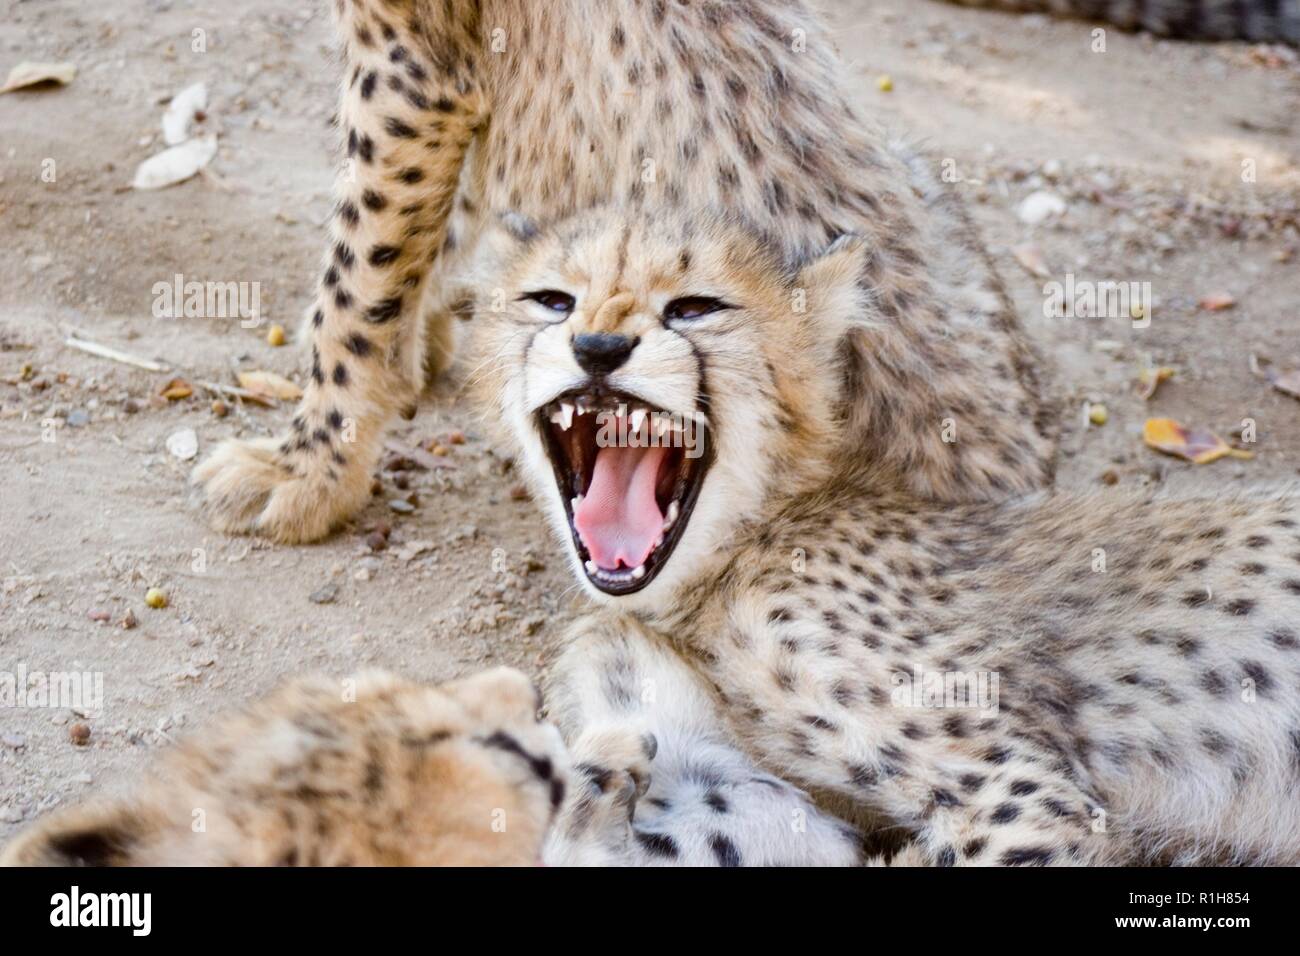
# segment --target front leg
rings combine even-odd
[[[365,503],[387,425],[399,410],[413,410],[423,362],[419,311],[430,268],[441,249],[465,154],[487,111],[473,76],[478,53],[475,3],[422,0],[353,0],[335,5],[347,65],[338,117],[350,160],[335,183],[339,201],[332,225],[328,261],[310,323],[312,375],[288,435],[275,440],[225,442],[192,475],[202,507],[216,529],[230,533],[258,533],[283,542],[306,542],[324,537]]]
[[[597,616],[566,637],[566,651],[551,670],[545,696],[548,712],[564,735],[577,773],[543,855],[548,863],[566,865],[682,866],[850,865],[859,861],[861,838],[854,829],[817,807],[803,791],[759,769],[728,735],[711,689],[666,642],[628,619]]]

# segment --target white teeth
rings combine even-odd
[[[644,576],[646,572],[645,566],[642,565],[632,570],[631,574],[632,578],[638,580]]]
[[[593,560],[589,560],[585,563],[585,567],[588,573],[594,575],[599,571],[598,566]]]
[[[678,501],[673,501],[670,506],[662,526],[663,531],[669,530],[678,518],[680,511],[680,507]]]
[[[550,419],[552,423],[560,426],[563,430],[567,430],[571,427],[574,413],[574,405],[567,403],[561,403],[560,409],[556,411],[552,412]]]
[[[666,416],[656,416],[654,420],[654,430],[657,436],[662,437],[674,429],[671,419]]]
[[[584,495],[580,494],[572,498],[570,503],[572,510],[576,511],[581,505],[584,499]]]
[[[643,409],[635,409],[630,416],[630,423],[632,432],[639,434],[646,419],[646,411]]]

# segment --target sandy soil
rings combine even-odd
[[[170,405],[156,394],[171,375],[231,383],[235,370],[272,369],[301,380],[300,355],[229,319],[154,319],[152,286],[179,273],[199,281],[260,282],[265,317],[293,328],[311,297],[331,189],[334,70],[323,2],[0,0],[0,72],[24,60],[72,60],[81,70],[70,87],[0,96],[0,656],[0,670],[102,672],[105,709],[90,719],[64,708],[0,709],[0,841],[24,820],[93,788],[126,783],[153,750],[211,715],[262,693],[285,674],[314,668],[340,673],[375,664],[431,680],[499,661],[538,671],[561,622],[582,610],[560,556],[515,488],[509,463],[459,396],[454,373],[393,438],[407,446],[463,430],[440,469],[383,474],[384,491],[350,529],[319,547],[286,548],[212,535],[185,506],[187,466],[166,451],[166,437],[185,426],[197,430],[201,455],[224,436],[270,434],[288,421],[289,409],[238,409],[218,420],[205,393]],[[1109,32],[1106,52],[1093,52],[1090,26],[956,9],[919,0],[846,0],[833,4],[861,102],[896,130],[917,135],[954,170],[1067,401],[1061,482],[1068,487],[1159,482],[1208,491],[1295,477],[1300,466],[1300,405],[1251,374],[1251,352],[1291,365],[1300,360],[1300,67],[1265,47],[1173,45]],[[137,164],[160,149],[159,119],[168,96],[200,79],[213,91],[205,127],[221,134],[213,174],[158,193],[126,189]],[[1055,278],[1150,282],[1154,300],[1149,328],[1119,319],[1045,319],[1042,286],[1013,256],[1030,244]],[[1141,446],[1140,424],[1151,413],[1229,433],[1249,417],[1257,423],[1256,459],[1195,466],[1160,457]],[[64,347],[70,332],[166,363],[171,373],[149,373]],[[1040,189],[1066,201],[1065,216],[1033,227],[1017,219],[1018,203]],[[1146,362],[1178,369],[1149,405],[1133,395],[1135,373]],[[389,548],[372,554],[366,531],[378,521],[392,522]],[[1082,403],[1105,401],[1109,423],[1083,427]],[[1233,295],[1234,309],[1206,312],[1197,303],[1208,293]],[[408,516],[391,512],[386,501],[414,490],[419,504]],[[170,606],[154,611],[143,602],[147,587],[164,589]],[[191,51],[193,30],[205,30],[207,52]],[[84,722],[90,741],[76,746],[70,730]],[[1255,182],[1242,182],[1243,160],[1254,161]],[[310,600],[324,588],[335,593],[330,604]]]

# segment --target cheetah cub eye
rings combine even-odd
[[[715,298],[698,296],[680,298],[670,301],[664,308],[663,315],[666,320],[686,320],[699,318],[709,314],[733,308],[728,303]]]
[[[524,293],[520,298],[521,301],[533,301],[558,314],[566,315],[572,312],[576,304],[573,296],[558,290],[547,289]]]

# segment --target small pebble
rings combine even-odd
[[[103,609],[93,609],[88,612],[88,616],[90,620],[100,623],[105,623],[111,620],[111,613]]]
[[[411,502],[401,499],[393,499],[388,502],[388,506],[392,511],[403,514],[407,514],[412,513],[415,509]]]
[[[128,609],[121,620],[120,625],[124,630],[129,630],[133,629],[137,626],[138,622],[132,610]]]
[[[466,437],[463,431],[457,430],[452,430],[447,436],[447,443],[453,445],[462,445],[466,443]]]
[[[214,416],[219,419],[225,418],[229,413],[229,408],[226,403],[220,400],[215,400],[211,406],[211,411]]]
[[[198,436],[193,428],[184,428],[172,433],[166,440],[166,448],[172,456],[183,461],[191,460],[197,456],[198,450]]]
[[[152,608],[157,609],[165,608],[168,603],[167,595],[160,589],[155,587],[147,590],[145,597],[145,603]]]
[[[889,75],[880,75],[876,81],[878,89],[882,92],[893,92],[894,86],[892,79]]]
[[[370,550],[376,552],[381,551],[386,549],[388,545],[388,537],[376,531],[366,535],[366,543]]]
[[[74,723],[69,728],[69,738],[74,745],[79,746],[85,746],[89,743],[91,736],[91,729],[86,723]]]
[[[315,591],[310,594],[308,599],[313,603],[322,605],[332,603],[336,600],[338,593],[338,587],[334,584],[328,584]]]
[[[89,423],[90,419],[88,412],[83,409],[74,409],[67,417],[67,424],[71,427],[84,427]]]
[[[529,496],[527,488],[522,484],[517,484],[512,486],[509,493],[512,500],[519,501],[523,501],[528,500]]]
[[[125,414],[132,415],[136,414],[144,408],[141,402],[134,398],[129,398],[124,401],[122,407]]]
[[[1118,473],[1113,469],[1108,469],[1101,474],[1100,479],[1104,485],[1113,486],[1119,483],[1120,477]]]
[[[286,341],[286,337],[284,328],[277,324],[270,327],[267,333],[267,343],[273,347],[279,347],[284,345]]]
[[[1093,404],[1089,406],[1088,419],[1093,425],[1100,426],[1105,425],[1108,420],[1108,411],[1105,405],[1099,404]]]
[[[27,743],[25,736],[15,733],[7,733],[0,737],[0,741],[7,747],[14,750],[22,749],[26,747]]]

